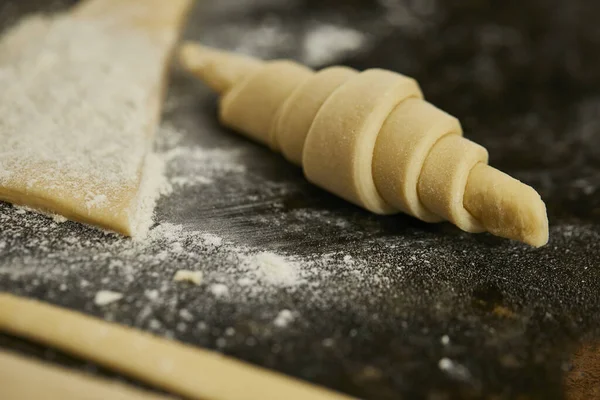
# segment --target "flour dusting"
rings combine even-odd
[[[286,328],[289,324],[293,322],[294,318],[295,318],[293,312],[287,309],[285,309],[280,311],[274,320],[273,323],[276,327],[281,328]]]
[[[244,263],[248,268],[248,274],[247,278],[251,278],[258,282],[268,285],[272,285],[284,287],[292,287],[300,284],[304,282],[302,275],[302,269],[298,264],[279,255],[271,252],[260,252],[258,254],[244,258]]]
[[[367,36],[360,31],[347,27],[339,26],[331,24],[322,24],[308,31],[304,38],[302,60],[307,64],[313,66],[320,66],[332,63],[338,60],[344,56],[350,55],[358,51],[367,44]]]

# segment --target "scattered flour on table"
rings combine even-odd
[[[210,290],[212,294],[218,298],[226,297],[229,295],[229,291],[228,287],[224,284],[220,283],[217,283],[210,286]]]
[[[203,240],[209,245],[217,247],[222,245],[224,240],[220,237],[216,235],[208,233],[206,233],[202,235]]]
[[[379,20],[379,25],[389,25],[408,33],[418,34],[430,24],[432,19],[439,11],[438,0],[421,0],[417,1],[403,0],[378,0],[377,2],[384,10],[384,21]]]
[[[289,296],[299,296],[303,309],[348,310],[359,312],[375,293],[397,294],[401,287],[398,283],[410,269],[426,269],[439,258],[441,250],[425,242],[407,247],[401,242],[373,241],[373,246],[387,246],[375,262],[348,246],[348,250],[331,252],[314,247],[309,254],[297,255],[291,250],[280,250],[247,244],[242,238],[229,237],[200,224],[161,222],[151,228],[145,239],[134,241],[109,233],[89,229],[73,222],[58,223],[47,217],[0,203],[0,290],[21,290],[25,293],[43,293],[44,299],[58,301],[68,295],[86,298],[94,304],[96,292],[104,291],[108,282],[115,293],[128,293],[117,304],[137,311],[132,323],[169,337],[185,331],[206,332],[220,317],[221,305],[230,305],[236,310],[250,313],[255,318],[260,319],[261,310],[266,310],[265,324],[280,330],[302,321],[294,302],[281,302]],[[553,240],[568,243],[575,240],[594,242],[600,240],[596,227],[562,225],[552,227]],[[202,285],[179,285],[172,280],[178,270],[202,271]],[[189,166],[185,159],[191,153],[181,152],[166,165],[171,174],[183,173]],[[300,227],[308,217],[337,221],[338,217],[314,212],[306,213],[295,223]],[[464,375],[460,365],[442,365],[459,379]],[[222,179],[222,170],[214,169],[207,175],[217,181]],[[114,318],[114,308],[108,307],[104,310],[106,319]],[[236,154],[226,160],[232,166],[241,163]],[[164,199],[170,200],[181,189],[175,188]],[[292,211],[286,214],[295,222],[297,214]],[[181,306],[182,296],[187,299],[184,313]],[[336,222],[322,226],[338,229]],[[405,264],[397,265],[398,254]],[[168,319],[158,321],[157,314]],[[386,261],[385,253],[394,254]],[[231,341],[225,340],[220,343],[225,346]]]
[[[307,33],[304,38],[302,49],[302,61],[307,64],[313,66],[320,66],[332,63],[344,57],[355,53],[363,48],[368,41],[366,35],[359,31],[348,27],[339,26],[331,24],[323,24],[310,29]]]
[[[144,172],[140,183],[135,204],[137,204],[136,213],[136,218],[134,219],[133,238],[135,240],[143,239],[147,234],[154,222],[154,216],[156,204],[161,196],[167,195],[172,192],[172,184],[166,179],[166,160],[158,154],[150,152],[146,157],[143,168]]]
[[[181,145],[183,138],[180,132],[169,124],[165,124],[160,130],[157,145],[161,158],[165,161],[170,186],[174,189],[203,186],[213,184],[216,178],[228,174],[241,174],[246,172],[246,167],[239,158],[244,154],[241,150],[233,149],[207,148],[196,146]]]
[[[467,381],[471,379],[471,374],[469,370],[463,365],[459,363],[448,358],[443,358],[439,360],[438,365],[439,369],[444,372],[450,377],[456,380],[463,381]]]
[[[63,223],[67,221],[68,219],[62,215],[54,214],[50,217],[52,218],[54,222],[59,223]]]
[[[276,327],[280,328],[284,328],[294,321],[294,315],[291,310],[285,309],[281,310],[274,320],[273,323]]]
[[[354,55],[363,50],[371,43],[370,36],[363,32],[382,31],[380,20],[367,19],[367,25],[363,21],[359,24],[337,18],[332,19],[327,17],[306,21],[295,21],[291,22],[285,17],[274,14],[268,14],[256,19],[225,21],[197,34],[202,34],[204,44],[214,47],[228,50],[264,59],[285,58],[295,59],[310,66],[317,67],[338,62],[345,57]],[[286,7],[295,6],[287,2]]]
[[[216,251],[227,260],[227,265],[222,265],[215,275],[221,281],[211,285],[210,290],[215,296],[222,297],[228,295],[228,285],[235,285],[242,287],[247,287],[247,295],[254,296],[263,293],[271,288],[286,288],[292,290],[306,282],[306,271],[302,264],[295,262],[293,258],[287,257],[271,252],[257,251],[247,246],[227,242],[222,238],[214,234],[188,230],[181,225],[164,223],[151,230],[146,240],[137,244],[141,247],[155,248],[158,242],[166,249],[157,255],[166,261],[177,255],[192,256],[202,256],[201,252],[195,253],[193,248],[201,248],[207,251]],[[180,281],[186,280],[199,284],[205,279],[205,274],[200,271],[177,270],[173,279]]]
[[[160,295],[159,291],[155,289],[150,289],[152,290],[145,290],[144,293],[145,297],[149,300],[151,301],[155,301],[159,299]]]
[[[301,267],[296,263],[277,254],[270,252],[262,252],[255,255],[243,257],[242,267],[247,267],[247,279],[254,279],[257,283],[261,283],[274,286],[287,287],[292,287],[304,283]]]
[[[179,316],[184,320],[189,322],[194,320],[194,316],[191,312],[186,309],[181,309],[179,312]]]
[[[29,212],[42,214],[50,218],[55,222],[58,223],[62,223],[68,221],[68,219],[62,215],[54,214],[38,210],[36,210],[26,206],[20,206],[14,205],[15,211],[18,214],[25,214]]]
[[[253,21],[237,21],[234,23],[224,23],[214,28],[203,33],[203,43],[210,46],[227,49],[237,52],[254,56],[261,58],[272,58],[278,49],[288,49],[294,46],[294,35],[284,23],[281,19],[273,15],[270,15],[263,18],[257,23]]]

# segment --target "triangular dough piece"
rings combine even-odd
[[[0,199],[134,236],[143,233],[148,221],[142,214],[141,182],[154,178],[144,172],[159,114],[169,59],[192,0],[90,0],[80,4],[69,13],[48,17],[30,17],[4,35],[0,43]]]

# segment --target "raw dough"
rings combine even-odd
[[[0,388],[2,400],[18,400],[33,399],[58,400],[169,400],[169,398],[130,387],[124,384],[90,376],[46,363],[16,355],[5,351],[0,351]]]
[[[371,69],[357,75],[333,92],[316,115],[304,144],[303,161],[304,172],[308,180],[354,203],[379,214],[388,214],[397,212],[380,194],[375,185],[372,168],[373,153],[379,131],[391,111],[404,100],[411,97],[422,98],[422,93],[414,80],[392,72],[376,69]]]
[[[234,400],[252,399],[323,400],[348,399],[348,397],[289,377],[225,357],[217,353],[189,346],[170,340],[163,339],[129,328],[40,302],[0,293],[0,331],[41,343],[88,360],[168,391],[191,399]]]
[[[335,90],[358,72],[350,68],[344,67],[331,67],[314,74],[297,88],[288,98],[282,106],[275,130],[283,155],[290,161],[300,166],[302,165],[302,156],[307,135],[314,120],[319,110],[325,101]]]
[[[545,207],[538,207],[522,208],[521,204],[537,205],[540,201],[540,195],[532,188],[526,185],[514,186],[514,178],[496,169],[483,164],[478,164],[471,170],[464,194],[464,206],[474,214],[479,215],[485,229],[491,233],[499,236],[520,238],[527,243],[538,244],[545,244],[548,240],[548,222]],[[494,207],[489,207],[490,203],[494,203]]]
[[[447,135],[436,142],[426,159],[420,174],[418,182],[418,190],[419,196],[426,208],[468,232],[481,232],[485,230],[478,221],[463,205],[463,198],[468,177],[474,166],[479,163],[487,164],[488,154],[485,148],[458,135]]]
[[[288,61],[263,62],[262,67],[242,56],[217,51],[193,44],[185,44],[180,55],[184,66],[222,94],[221,119],[224,124],[284,154],[291,161],[302,166],[308,180],[353,203],[379,214],[390,214],[402,211],[428,222],[448,221],[468,232],[490,231],[496,235],[518,240],[537,246],[544,245],[548,239],[548,225],[544,203],[536,192],[528,186],[506,175],[499,177],[498,171],[487,165],[488,155],[484,148],[462,137],[462,130],[458,120],[423,100],[418,84],[412,79],[397,73],[376,69],[360,72],[344,67],[332,67],[315,73]],[[242,71],[252,66],[247,74]]]
[[[277,149],[277,144],[271,134],[278,110],[283,102],[292,92],[296,87],[311,75],[311,71],[306,67],[287,61],[276,61],[269,64],[252,74],[243,82],[227,93],[221,100],[220,115],[221,121],[230,128],[238,130],[244,129],[248,136],[257,141]]]
[[[417,186],[425,160],[428,156],[432,147],[442,137],[449,134],[462,135],[462,130],[458,120],[427,102],[413,97],[402,102],[392,111],[386,120],[378,136],[373,158],[374,177],[377,188],[390,203],[399,210],[428,222],[439,222],[444,219],[431,211],[422,203],[417,190]]]
[[[203,273],[200,271],[182,270],[178,270],[173,277],[173,281],[178,282],[188,282],[198,286],[202,283],[203,277]]]
[[[148,170],[153,159],[149,155],[154,131],[159,119],[160,107],[168,61],[191,0],[91,0],[80,3],[72,12],[48,17],[29,17],[0,39],[0,153],[0,200],[64,216],[71,219],[99,226],[128,235],[143,234],[150,224],[153,205],[148,203],[140,187],[150,187],[156,171]]]

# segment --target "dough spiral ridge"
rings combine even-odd
[[[477,163],[488,163],[487,150],[462,137],[462,129],[457,119],[425,101],[416,80],[397,73],[375,68],[360,72],[348,67],[332,67],[316,72],[291,61],[281,60],[268,62],[229,89],[222,98],[220,118],[224,124],[281,153],[290,161],[302,167],[309,181],[357,205],[379,214],[407,213],[428,222],[450,221],[466,231],[477,232],[484,230],[479,221],[464,208],[462,200],[469,172]]]

